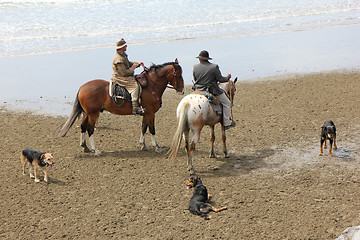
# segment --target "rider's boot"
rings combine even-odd
[[[132,101],[132,113],[135,115],[142,115],[146,112],[145,111],[140,105],[139,107],[139,103],[136,101]]]

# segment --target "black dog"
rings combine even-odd
[[[217,212],[228,209],[226,207],[218,208],[216,208],[206,202],[208,202],[211,196],[208,193],[207,188],[203,185],[201,180],[199,176],[192,176],[185,183],[188,189],[193,188],[194,188],[193,196],[190,200],[189,205],[189,209],[192,214],[201,216],[207,220],[211,219],[210,218],[210,216],[206,214],[211,211]]]
[[[334,122],[330,120],[327,120],[321,128],[322,128],[321,134],[320,149],[319,155],[320,157],[323,153],[323,145],[324,143],[324,148],[326,148],[326,140],[329,140],[330,144],[329,151],[329,156],[332,157],[332,145],[334,145],[334,149],[336,150],[337,149],[336,142],[336,128]]]

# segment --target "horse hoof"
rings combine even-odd
[[[212,158],[216,158],[216,155],[214,153],[210,153],[209,157]]]
[[[83,150],[85,152],[83,153],[88,153],[92,152],[86,145]]]
[[[100,156],[101,154],[101,152],[97,150],[95,150],[95,152],[94,156]]]
[[[149,151],[149,148],[145,145],[144,144],[141,148],[142,151]]]
[[[231,157],[227,154],[225,154],[225,158],[228,158]]]
[[[161,147],[157,146],[156,145],[155,152],[158,153],[162,153],[163,151],[163,149]]]
[[[191,176],[196,175],[196,172],[195,171],[191,169],[190,171],[189,169],[190,175]]]

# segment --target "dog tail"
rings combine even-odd
[[[63,125],[59,132],[59,136],[64,137],[70,129],[74,123],[77,117],[84,111],[80,103],[78,95],[80,93],[78,92],[75,99],[71,115],[69,117],[65,123]]]
[[[182,136],[184,132],[187,127],[187,114],[189,106],[189,105],[190,104],[186,103],[184,104],[183,104],[179,112],[178,117],[178,126],[176,131],[173,137],[172,144],[167,154],[169,155],[168,158],[169,159],[175,160],[177,156],[180,146],[182,138]]]

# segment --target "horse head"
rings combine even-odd
[[[172,64],[172,66],[173,70],[168,73],[167,79],[169,79],[168,83],[176,90],[178,94],[183,95],[184,93],[184,81],[182,75],[182,69],[178,62],[177,57]]]
[[[237,76],[234,80],[230,80],[227,82],[223,83],[219,83],[219,87],[224,90],[225,94],[228,96],[231,102],[231,104],[233,104],[233,100],[235,95],[236,89]]]

